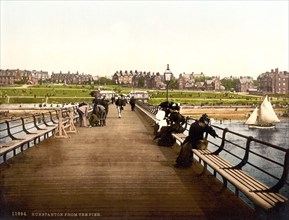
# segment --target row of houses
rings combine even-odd
[[[61,73],[63,72],[55,73],[53,71],[50,78],[49,75],[47,71],[38,71],[34,70],[30,71],[28,70],[10,69],[4,70],[0,69],[0,85],[8,85],[20,83],[25,83],[35,85],[40,84],[40,82],[46,82],[64,84],[76,84],[80,85],[93,81],[93,79],[92,75],[86,74],[79,74],[78,72],[74,73],[70,73],[70,70],[66,73]]]
[[[0,69],[0,85],[10,85],[18,83],[22,83],[37,84],[42,80],[46,80],[50,78],[49,77],[48,72],[44,71],[37,71],[35,70],[31,71],[27,70],[11,69],[4,70]]]
[[[94,80],[92,75],[88,74],[83,74],[85,73],[79,74],[78,70],[76,73],[70,73],[70,71],[66,72],[68,73],[63,73],[60,71],[61,72],[57,73],[52,72],[51,77],[51,81],[52,83],[69,84],[80,85],[89,83],[89,84]]]
[[[58,73],[52,73],[50,78],[47,71],[25,70],[14,69],[2,70],[0,68],[0,85],[9,85],[19,83],[39,84],[41,82],[46,81],[52,83],[81,85],[91,83],[95,80],[93,76],[89,74],[79,73],[80,72],[72,73],[69,72],[65,73],[60,72]],[[234,89],[238,92],[246,92],[254,90],[266,93],[274,93],[285,94],[289,93],[289,72],[285,71],[279,71],[277,68],[261,74],[257,78],[257,89],[254,85],[253,77],[247,76],[243,76],[233,79],[237,79],[236,87]],[[143,71],[117,71],[113,74],[112,79],[117,85],[125,85],[129,87],[140,87],[150,89],[162,89],[166,88],[166,84],[164,80],[164,75],[158,72],[154,73]],[[225,89],[221,82],[220,76],[207,77],[202,73],[191,73],[189,74],[183,73],[174,79],[176,83],[175,87],[178,89],[183,90],[223,91]]]
[[[177,88],[181,90],[197,90],[216,91],[222,91],[226,89],[221,85],[221,82],[220,77],[211,77],[210,79],[206,79],[206,77],[202,72],[199,74],[192,73],[190,74],[186,74],[184,73],[179,75],[178,79],[177,80]]]
[[[149,89],[162,89],[166,88],[166,84],[164,79],[164,75],[159,73],[160,72],[155,73],[138,71],[117,71],[112,77],[113,81],[118,85],[126,85],[132,87],[141,87]],[[179,74],[178,78],[173,78],[176,82],[176,88],[180,90],[186,90],[221,91],[225,89],[221,84],[220,77],[207,77],[202,73],[193,73],[187,74],[185,73]],[[252,83],[253,85],[253,80],[251,77]]]
[[[237,80],[236,85],[233,89],[237,92],[259,92],[268,93],[289,94],[289,71],[281,71],[277,68],[261,74],[257,78],[257,86],[254,85],[254,81],[252,77],[248,76],[244,76],[232,78],[233,77],[223,79],[230,80]],[[114,80],[115,84],[131,86],[132,87],[141,87],[151,89],[163,89],[166,85],[164,81],[164,75],[159,73],[154,73],[138,71],[116,71],[112,78]],[[179,74],[178,78],[175,78],[176,82],[176,88],[182,90],[192,90],[215,91],[222,91],[226,88],[221,84],[221,80],[219,76],[207,77],[202,73],[193,73],[187,74],[185,73]]]

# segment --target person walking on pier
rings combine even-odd
[[[191,124],[189,132],[189,134],[186,138],[182,145],[182,147],[178,157],[177,157],[175,166],[178,167],[190,167],[192,164],[192,149],[205,149],[207,146],[207,142],[206,137],[204,141],[204,133],[210,134],[210,135],[214,137],[218,137],[218,136],[215,131],[210,125],[210,120],[207,114],[203,114],[200,118],[200,119]]]
[[[135,100],[134,96],[133,96],[131,97],[129,102],[131,106],[131,110],[134,111],[135,111],[136,98]]]
[[[121,113],[123,109],[123,106],[125,106],[125,102],[126,102],[123,97],[123,95],[119,96],[118,96],[117,100],[115,102],[117,109],[118,113],[118,117],[121,118]]]
[[[114,104],[115,102],[115,96],[113,94],[111,98],[111,103]]]

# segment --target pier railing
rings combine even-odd
[[[244,171],[254,178],[268,186],[265,190],[260,190],[263,192],[280,193],[289,198],[289,185],[287,177],[288,177],[289,165],[289,149],[283,148],[257,139],[251,136],[246,136],[228,129],[220,127],[215,125],[211,125],[216,131],[219,137],[214,138],[209,136],[208,139],[208,152],[202,152],[202,154],[212,154],[229,162],[230,167],[222,168],[220,169],[242,170]],[[158,106],[140,103],[137,106],[141,113],[145,115],[148,120],[153,124],[157,121],[155,115],[158,109]],[[225,185],[232,190],[235,188],[235,193],[251,205],[249,200],[243,194],[239,195],[239,191],[236,185],[227,184],[227,179],[226,181],[222,175],[223,180],[218,174],[217,169],[212,168],[208,170],[217,178],[221,181],[226,182]],[[188,121],[187,129],[176,142],[180,144],[187,135],[191,124],[196,120],[190,117]],[[207,166],[206,162],[194,154],[194,158],[199,159],[199,162],[205,166]]]
[[[26,115],[26,116],[15,117],[1,121],[0,122],[0,162],[7,162],[7,158],[9,158],[16,155],[19,151],[23,151],[33,145],[34,145],[47,138],[54,135],[56,137],[66,138],[68,137],[67,133],[75,133],[76,131],[74,124],[78,121],[79,116],[74,106],[69,108],[61,108],[48,110],[44,112]]]
[[[281,188],[285,185],[289,186],[288,180],[287,180],[289,168],[289,150],[255,138],[251,136],[246,136],[236,132],[230,130],[226,128],[222,128],[216,125],[212,125],[217,132],[217,133],[221,133],[219,140],[221,141],[209,139],[211,149],[215,148],[213,154],[222,156],[232,163],[235,161],[238,161],[234,168],[243,169],[251,173],[251,175],[255,178],[260,180],[268,185],[273,183],[270,190],[274,192],[279,192]],[[238,139],[238,142],[232,140]]]

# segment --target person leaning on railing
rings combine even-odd
[[[218,136],[215,131],[210,125],[210,120],[207,114],[203,114],[200,118],[200,119],[191,124],[189,132],[189,134],[184,141],[179,155],[176,160],[176,167],[190,167],[192,164],[192,149],[204,149],[206,148],[208,143],[205,137],[205,140],[204,137],[204,133],[207,133],[214,137],[218,137]]]

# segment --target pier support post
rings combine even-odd
[[[58,133],[55,134],[55,137],[60,138],[67,138],[70,136],[68,136],[63,124],[62,111],[63,110],[57,110],[58,120]]]
[[[73,108],[70,108],[69,111],[69,123],[68,128],[70,129],[66,132],[69,133],[75,133],[77,132],[76,128],[74,124],[74,113]]]

